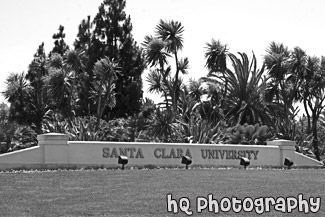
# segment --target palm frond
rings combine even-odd
[[[160,20],[159,23],[156,28],[157,37],[167,43],[166,45],[166,49],[168,53],[174,53],[179,50],[182,50],[183,46],[183,37],[182,33],[184,32],[184,28],[181,23],[181,22],[170,20],[172,21]]]
[[[179,69],[182,73],[183,74],[188,74],[189,65],[189,61],[187,57],[183,59],[183,58],[180,59],[178,63],[178,67]]]
[[[146,83],[147,81],[149,85],[148,90],[149,93],[161,93],[162,90],[163,92],[163,88],[162,75],[156,70],[151,70],[146,78]]]
[[[214,38],[213,40],[212,38],[211,43],[206,43],[206,50],[205,55],[204,53],[206,59],[206,63],[205,67],[209,68],[210,74],[216,72],[224,72],[227,67],[227,63],[226,61],[228,53],[228,50],[227,45],[223,45],[219,40],[217,42]]]
[[[146,60],[148,64],[151,64],[151,67],[156,65],[159,64],[168,64],[167,58],[170,56],[166,51],[165,53],[165,48],[167,44],[162,40],[158,38],[155,38],[151,36],[146,36],[144,41],[142,44],[144,47],[144,53]]]

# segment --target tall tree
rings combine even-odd
[[[285,139],[294,140],[295,134],[295,127],[296,123],[295,118],[299,109],[293,104],[299,100],[298,90],[301,85],[301,80],[300,75],[303,73],[305,65],[306,53],[301,48],[297,47],[292,50],[280,43],[271,42],[266,50],[266,54],[264,57],[264,62],[268,71],[269,79],[268,87],[265,94],[267,101],[272,103],[273,106],[271,110],[274,118],[273,122],[275,129],[281,138]]]
[[[305,111],[309,118],[308,123],[307,133],[312,133],[313,137],[312,144],[315,156],[320,161],[320,154],[318,136],[318,122],[321,114],[325,106],[324,101],[325,103],[325,57],[321,57],[321,59],[314,57],[308,57],[306,64],[306,69],[304,74],[301,74],[301,77],[303,85],[301,87],[302,97],[301,101],[303,102],[305,107]],[[311,124],[310,122],[311,117]]]
[[[93,110],[91,108],[92,102],[88,99],[90,99],[90,92],[92,84],[93,78],[93,68],[94,64],[98,59],[96,50],[100,47],[100,42],[94,36],[93,32],[93,27],[90,16],[87,16],[87,19],[83,19],[79,26],[79,30],[76,39],[74,43],[75,50],[80,53],[80,60],[82,61],[84,68],[83,72],[83,76],[80,77],[80,81],[83,85],[79,86],[81,87],[78,96],[79,100],[77,114],[80,115],[91,115]]]
[[[71,118],[75,115],[78,105],[79,99],[78,93],[83,85],[82,84],[83,79],[80,79],[83,74],[84,65],[81,60],[80,55],[76,50],[70,50],[65,52],[63,56],[57,53],[53,53],[49,60],[47,65],[49,73],[46,79],[46,83],[48,86],[48,91],[51,101],[50,103],[53,110],[61,114],[65,117]]]
[[[205,54],[206,62],[205,66],[209,71],[208,76],[218,75],[222,75],[225,82],[225,83],[220,85],[224,88],[222,88],[222,93],[221,95],[223,99],[225,99],[228,91],[228,78],[227,80],[225,74],[227,67],[227,61],[229,58],[229,49],[226,44],[222,44],[220,40],[211,39],[211,43],[206,43],[206,50]],[[224,100],[221,100],[221,107],[225,107],[224,106],[223,104]]]
[[[107,106],[111,109],[116,106],[116,96],[115,87],[116,75],[119,70],[118,64],[116,62],[112,61],[107,57],[96,62],[94,68],[94,74],[95,78],[93,86],[93,95],[96,99],[97,117],[97,129],[99,129],[100,123],[100,119],[102,118],[104,110]]]
[[[110,113],[111,118],[132,115],[139,112],[142,100],[142,84],[141,75],[145,67],[141,51],[134,40],[132,34],[132,26],[130,16],[127,16],[124,10],[125,8],[125,0],[105,0],[99,7],[99,12],[94,18],[93,22],[90,22],[90,18],[88,16],[88,20],[84,20],[79,27],[78,38],[75,43],[75,49],[85,49],[85,54],[88,59],[86,66],[86,71],[88,74],[88,79],[90,80],[88,90],[92,88],[93,71],[92,68],[98,60],[105,57],[118,62],[121,69],[120,73],[117,74],[116,87],[116,106],[111,110],[105,110],[104,115]],[[92,109],[91,113],[96,113],[96,111]],[[88,102],[87,104],[92,104],[92,102]]]
[[[57,53],[61,55],[63,55],[68,49],[69,51],[69,46],[66,44],[64,40],[65,36],[64,30],[64,26],[60,25],[58,30],[60,32],[53,34],[52,38],[55,39],[54,44],[55,45],[51,53]]]
[[[31,122],[28,108],[26,104],[28,104],[26,102],[30,100],[30,86],[29,86],[24,73],[12,73],[7,77],[6,82],[6,84],[5,91],[2,93],[7,101],[10,103],[9,115],[9,119],[13,121],[15,121],[20,124],[30,124]]]
[[[269,46],[264,57],[265,64],[269,72],[271,81],[269,84],[269,88],[266,94],[268,99],[278,103],[280,109],[274,109],[278,113],[274,113],[277,119],[277,122],[283,121],[284,125],[282,128],[283,131],[292,132],[290,137],[285,136],[286,139],[294,139],[295,119],[294,121],[295,111],[293,108],[293,103],[300,101],[304,106],[307,119],[306,135],[312,134],[312,145],[315,155],[318,160],[320,159],[318,136],[318,121],[324,108],[325,95],[325,61],[324,57],[320,58],[308,56],[304,50],[296,46],[293,50],[289,50],[287,47],[280,43],[272,42]],[[284,128],[293,128],[289,131]]]
[[[206,54],[207,62],[207,66],[212,70],[204,80],[218,83],[218,86],[223,86],[223,84],[229,84],[227,89],[225,89],[226,93],[224,97],[225,104],[222,108],[225,113],[227,118],[231,125],[242,124],[246,123],[251,124],[261,123],[262,124],[270,123],[270,117],[268,105],[264,97],[267,81],[267,79],[263,77],[264,73],[264,64],[261,69],[257,69],[257,63],[254,53],[251,62],[245,53],[239,53],[240,58],[237,58],[233,53],[228,53],[227,56],[232,64],[232,67],[227,67],[224,61],[220,61],[214,56],[218,56],[213,52],[209,52],[210,48],[208,48],[208,52]],[[224,60],[225,56],[221,57]]]
[[[266,51],[266,55],[264,56],[264,60],[270,79],[269,87],[267,93],[267,97],[270,101],[275,100],[278,104],[283,106],[283,112],[284,117],[288,116],[289,110],[296,98],[298,89],[301,84],[299,79],[299,75],[303,72],[305,62],[306,54],[301,48],[297,47],[291,52],[287,47],[280,43],[271,42],[269,46]]]
[[[42,123],[50,109],[48,105],[48,101],[47,92],[45,84],[44,79],[48,74],[47,65],[47,61],[45,52],[44,47],[44,43],[42,43],[37,50],[34,56],[34,58],[29,67],[28,73],[26,75],[26,79],[29,80],[31,88],[30,96],[30,100],[26,102],[30,109],[31,114],[33,117],[32,121],[35,126],[35,132],[39,134],[42,133]]]
[[[227,47],[227,45],[223,45],[220,41],[221,40],[215,41],[217,40],[213,39],[212,38],[211,43],[206,43],[206,53],[205,51],[206,64],[205,66],[209,69],[209,73],[224,73],[227,68],[227,60],[229,52],[229,50]]]
[[[147,63],[152,67],[157,66],[159,67],[158,71],[153,69],[148,76],[148,80],[153,84],[158,84],[162,87],[165,87],[164,92],[165,96],[167,91],[171,99],[173,111],[176,112],[180,94],[181,80],[180,73],[184,74],[188,74],[189,62],[188,58],[179,58],[178,53],[182,50],[183,46],[183,36],[184,28],[180,22],[171,20],[172,21],[168,21],[160,20],[156,28],[156,37],[146,36],[143,43]],[[172,66],[168,62],[169,57],[173,57],[175,61],[175,73],[173,77],[171,74]],[[153,75],[158,72],[159,70],[160,76]]]
[[[50,108],[49,107],[47,101],[48,100],[46,86],[45,88],[44,78],[47,74],[46,59],[44,48],[44,43],[42,43],[37,50],[35,54],[32,62],[29,66],[28,72],[26,77],[24,73],[18,74],[10,74],[7,80],[7,86],[4,95],[10,104],[10,119],[20,124],[31,125],[35,130],[35,132],[39,134],[42,133],[42,123],[46,116]]]

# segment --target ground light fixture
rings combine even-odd
[[[284,163],[284,165],[288,167],[288,169],[290,169],[292,165],[293,167],[294,163],[290,158],[285,158]]]
[[[240,159],[240,165],[243,166],[244,166],[245,170],[250,164],[250,160],[248,158],[242,157]]]
[[[191,157],[187,156],[182,156],[182,158],[181,163],[186,165],[186,169],[188,169],[188,164],[189,166],[192,162],[192,161]]]
[[[121,164],[122,166],[122,168],[120,169],[124,170],[125,163],[126,165],[128,162],[128,157],[126,156],[120,155],[118,158],[118,164]]]

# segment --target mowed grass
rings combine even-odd
[[[279,170],[267,169],[249,169],[245,170],[233,168],[234,169],[165,169],[139,170],[135,169],[117,170],[96,170],[36,172],[0,173],[0,216],[136,216],[186,216],[182,211],[177,214],[167,212],[167,202],[166,195],[171,193],[173,198],[178,200],[182,197],[187,197],[191,202],[192,216],[258,216],[255,212],[221,212],[217,214],[205,210],[201,213],[196,213],[196,197],[201,196],[207,197],[208,194],[213,194],[214,198],[219,200],[223,197],[235,197],[243,199],[247,197],[255,198],[266,197],[285,197],[303,194],[304,198],[315,197],[322,197],[321,210],[315,214],[311,213],[307,216],[325,216],[325,170],[319,169]],[[285,214],[272,210],[259,216],[303,216],[307,215],[296,211],[291,214]]]

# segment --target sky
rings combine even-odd
[[[308,55],[317,56],[325,55],[325,15],[324,11],[325,1],[321,0],[195,0],[126,0],[126,13],[131,16],[133,28],[132,34],[137,43],[141,44],[145,36],[154,34],[155,28],[160,19],[179,21],[184,27],[184,47],[180,56],[189,58],[190,64],[189,74],[186,78],[199,78],[207,75],[204,56],[206,44],[213,38],[227,44],[231,53],[246,52],[251,58],[253,50],[257,58],[259,67],[262,63],[262,58],[270,42],[280,42],[292,49],[297,45],[306,51]],[[45,50],[47,54],[54,46],[53,34],[58,32],[59,25],[64,25],[66,36],[65,41],[71,48],[78,32],[79,23],[89,15],[93,18],[103,0],[0,0],[0,92],[4,91],[6,79],[11,72],[27,72],[29,64],[32,60],[34,54],[41,43],[45,42]],[[146,71],[143,75],[145,96],[157,100],[157,96],[146,93],[148,86],[145,81]],[[0,93],[0,103],[5,100]]]

